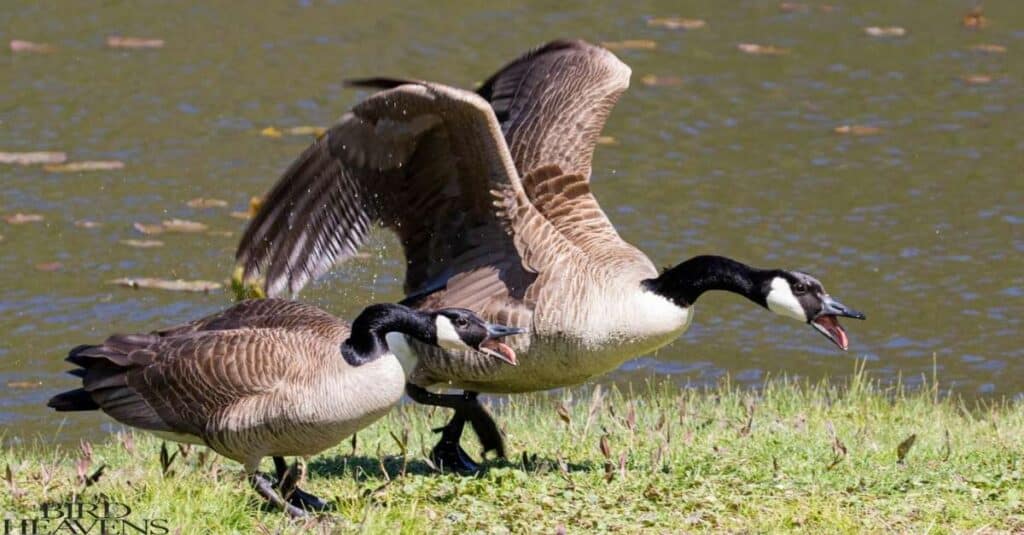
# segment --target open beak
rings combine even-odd
[[[841,316],[862,320],[867,317],[862,313],[847,307],[830,296],[826,295],[823,298],[823,307],[814,319],[809,322],[814,328],[845,352],[849,346],[849,340],[845,330],[840,324],[837,318]]]
[[[485,354],[498,358],[513,366],[518,364],[515,352],[510,346],[499,341],[498,339],[507,336],[525,333],[525,329],[494,324],[486,324],[487,337],[480,345],[478,349]]]

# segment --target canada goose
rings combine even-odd
[[[262,457],[273,455],[279,482],[284,483],[287,467],[282,456],[310,456],[332,446],[383,416],[402,396],[406,374],[387,343],[399,333],[421,343],[459,351],[474,350],[515,365],[515,352],[497,340],[522,330],[486,323],[474,313],[457,307],[425,312],[394,304],[369,305],[350,326],[314,306],[278,299],[243,301],[219,313],[179,326],[146,334],[113,335],[100,345],[83,345],[72,349],[66,360],[79,367],[69,373],[82,378],[82,387],[53,396],[47,404],[58,411],[100,410],[120,422],[178,442],[201,444],[243,464],[251,484],[261,496],[295,516],[302,516],[303,508],[324,509],[326,503],[294,487],[283,489],[287,502],[257,470]]]
[[[590,191],[591,157],[604,122],[629,80],[631,70],[608,51],[581,41],[555,41],[528,53],[504,67],[474,93],[434,83],[376,78],[349,83],[381,90],[360,103],[299,156],[270,191],[260,211],[247,228],[236,255],[245,279],[263,275],[268,294],[295,293],[338,261],[353,256],[375,222],[396,232],[406,254],[405,304],[417,308],[456,306],[472,309],[491,321],[529,328],[529,334],[511,339],[521,361],[517,368],[501,367],[481,358],[410,344],[417,358],[407,391],[415,401],[456,409],[432,455],[454,469],[473,470],[475,466],[458,444],[465,422],[470,421],[487,451],[504,456],[504,445],[493,421],[476,400],[476,392],[508,393],[541,390],[577,384],[614,369],[627,360],[668,344],[686,330],[692,319],[692,305],[708,289],[738,293],[773,312],[811,325],[845,351],[849,339],[835,317],[865,318],[829,296],[818,280],[802,272],[756,268],[719,256],[696,256],[660,274],[646,255],[621,239]],[[467,390],[463,395],[441,395],[424,390],[435,385]]]

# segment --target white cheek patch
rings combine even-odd
[[[385,340],[391,353],[395,355],[399,361],[402,367],[406,377],[410,377],[418,362],[418,356],[409,344],[404,334],[397,332],[388,332],[385,336]]]
[[[436,316],[435,323],[436,328],[438,345],[444,349],[456,351],[468,351],[473,349],[462,341],[450,320],[445,316],[440,314]]]
[[[770,291],[766,298],[767,307],[774,313],[792,318],[802,322],[809,321],[802,306],[793,293],[788,282],[784,279],[780,277],[775,277],[772,281]]]

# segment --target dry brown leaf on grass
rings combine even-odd
[[[610,50],[651,50],[657,48],[657,44],[654,40],[638,39],[631,39],[633,40],[611,41],[602,42],[600,45]]]
[[[596,143],[600,145],[612,145],[617,144],[617,139],[612,136],[597,136]]]
[[[326,127],[318,126],[297,126],[288,128],[284,131],[286,134],[299,136],[310,135],[318,137],[325,133],[327,129]]]
[[[788,2],[783,2],[778,5],[780,11],[789,13],[790,12],[807,12],[810,10],[810,6],[806,3]]]
[[[745,53],[753,55],[773,55],[775,56],[788,54],[789,50],[787,49],[770,45],[763,45],[751,43],[739,43],[737,46],[738,50]]]
[[[225,207],[229,204],[227,201],[220,199],[199,197],[187,201],[187,206],[194,208],[220,208]]]
[[[862,125],[842,125],[834,128],[833,132],[844,135],[864,136],[875,135],[881,133],[881,128],[872,126]]]
[[[259,134],[265,137],[275,138],[279,138],[283,136],[283,133],[278,129],[272,126],[268,126],[260,131]]]
[[[705,20],[693,18],[671,17],[660,17],[647,19],[647,25],[651,27],[662,28],[673,30],[693,30],[703,28],[707,25]]]
[[[977,74],[970,74],[961,76],[961,80],[967,84],[976,85],[983,85],[991,83],[994,79],[991,75]]]
[[[107,46],[113,48],[139,49],[158,48],[162,48],[165,44],[164,39],[152,38],[145,38],[113,35],[107,37],[106,42]]]
[[[868,35],[874,37],[900,37],[905,36],[907,32],[905,28],[894,26],[881,27],[877,26],[865,27],[864,32]]]
[[[188,281],[180,279],[173,280],[156,278],[120,278],[108,281],[111,284],[137,289],[156,289],[172,291],[195,292],[208,292],[221,289],[223,285],[217,282],[200,280]]]
[[[143,240],[129,239],[120,240],[121,244],[131,247],[140,248],[151,248],[162,247],[164,244],[164,242],[157,240]]]
[[[19,213],[9,214],[2,217],[8,224],[17,225],[29,223],[40,222],[44,221],[44,216],[40,214],[28,213]]]
[[[49,44],[17,39],[9,41],[10,51],[17,53],[49,53],[54,51],[56,48]]]
[[[42,262],[44,263],[39,263],[34,266],[37,270],[45,272],[53,272],[62,269],[63,264],[59,262]]]
[[[10,381],[6,383],[7,388],[18,389],[34,389],[42,386],[42,381]]]
[[[59,164],[65,162],[67,158],[66,153],[53,151],[33,151],[29,152],[0,152],[0,164],[10,164],[27,166],[29,165],[52,164]]]
[[[88,161],[70,162],[61,164],[45,165],[44,170],[51,172],[64,172],[68,173],[75,172],[106,171],[123,169],[126,163],[116,160],[101,160],[99,161]]]

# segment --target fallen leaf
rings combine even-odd
[[[202,223],[188,220],[178,219],[170,219],[162,222],[163,231],[172,232],[191,233],[202,232],[208,229],[207,225]]]
[[[873,126],[859,125],[840,125],[842,126],[835,127],[833,131],[838,134],[848,135],[863,136],[875,135],[880,133],[881,129]]]
[[[210,236],[223,237],[233,237],[234,235],[233,231],[216,230],[212,230],[205,233]]]
[[[750,43],[741,43],[736,46],[742,52],[754,55],[782,55],[790,53],[788,49],[777,47],[770,45],[762,45]]]
[[[612,145],[617,144],[616,138],[612,136],[599,136],[596,141],[597,144],[602,145]]]
[[[977,74],[972,74],[968,75],[961,76],[961,80],[968,84],[977,85],[982,85],[991,83],[993,81],[993,77],[989,75]]]
[[[983,43],[981,44],[972,45],[969,49],[973,50],[987,53],[998,54],[1003,54],[1007,52],[1007,47],[1003,45]]]
[[[658,87],[665,87],[682,85],[683,79],[677,76],[659,76],[651,74],[653,75],[646,75],[641,78],[641,81],[644,85]]]
[[[227,201],[214,198],[201,198],[195,198],[186,202],[187,206],[194,208],[218,208],[225,207],[228,205]]]
[[[237,211],[232,211],[229,215],[234,218],[243,220],[247,220],[251,218],[249,212]]]
[[[44,220],[44,216],[40,214],[26,213],[17,213],[3,216],[3,218],[7,223],[15,225],[37,222],[40,222]]]
[[[636,40],[628,40],[618,41],[602,42],[600,45],[610,50],[651,50],[657,48],[657,43],[652,40],[645,40],[640,39]]]
[[[268,126],[260,131],[260,135],[267,137],[274,138],[279,138],[283,135],[281,131],[274,127]]]
[[[162,39],[121,36],[107,36],[106,42],[107,46],[113,48],[126,48],[131,49],[154,48],[160,48],[164,46],[166,42]]]
[[[17,53],[46,53],[53,52],[55,49],[51,44],[41,43],[23,40],[11,40],[9,44],[11,51]]]
[[[663,18],[653,18],[647,20],[647,26],[662,28],[673,30],[694,30],[706,27],[706,21],[699,19],[675,17],[665,17]]]
[[[68,163],[44,166],[45,170],[51,172],[77,172],[100,171],[105,171],[123,169],[125,166],[124,162],[113,160],[105,161],[90,161],[72,162]]]
[[[965,28],[974,29],[981,29],[987,27],[989,23],[988,19],[983,14],[983,8],[980,6],[976,6],[971,9],[971,11],[964,15],[962,19],[962,24]]]
[[[66,152],[59,152],[36,151],[32,152],[0,152],[0,164],[32,165],[47,164],[59,164],[65,162],[67,158]]]
[[[901,464],[904,462],[906,456],[916,440],[916,434],[912,434],[899,444],[897,448],[897,462]]]
[[[64,266],[59,262],[46,262],[42,263],[35,264],[35,268],[40,271],[48,272],[52,272],[60,270]]]
[[[221,289],[222,285],[216,282],[199,280],[189,281],[178,279],[174,280],[154,278],[120,278],[108,281],[108,283],[135,289],[156,289],[172,291],[197,292],[208,292]]]
[[[42,381],[11,381],[6,383],[7,388],[22,389],[33,389],[42,386]]]
[[[164,232],[163,226],[159,224],[146,224],[135,222],[133,224],[133,228],[138,231],[144,234],[151,235],[156,234],[160,234]]]
[[[103,225],[99,222],[88,220],[77,220],[73,223],[76,227],[90,229],[97,228]]]
[[[120,240],[120,243],[127,246],[138,248],[151,248],[162,247],[164,244],[164,242],[157,240],[146,240],[126,239],[124,240]]]
[[[881,27],[875,26],[864,28],[864,32],[868,35],[874,37],[901,37],[907,34],[904,28],[896,26]]]
[[[322,136],[328,128],[320,126],[297,126],[286,129],[285,132],[290,135],[311,135],[317,137]]]

